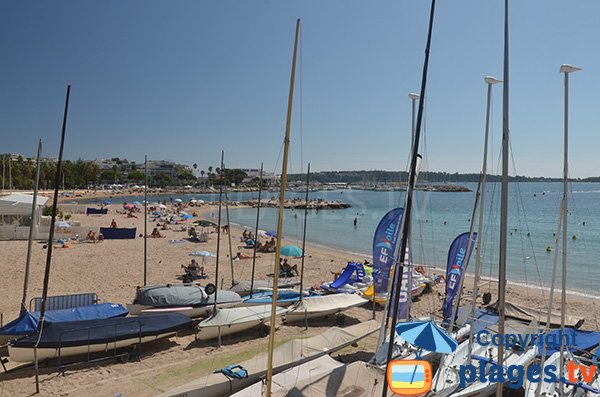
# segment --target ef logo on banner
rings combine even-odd
[[[430,362],[421,360],[394,360],[389,363],[386,375],[390,391],[398,395],[405,396],[414,396],[424,394],[431,390],[432,384],[432,367]]]

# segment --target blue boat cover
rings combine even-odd
[[[103,319],[127,316],[128,312],[122,305],[109,303],[98,304],[67,309],[57,310],[49,310],[45,312],[45,318],[46,324],[51,323],[69,322],[86,320]],[[27,335],[37,331],[39,316],[39,312],[23,312],[18,318],[10,322],[0,329],[0,334],[5,335]]]
[[[472,326],[473,328],[473,333],[476,334],[482,330],[487,328],[498,323],[499,317],[495,312],[489,311],[485,309],[477,309],[475,312],[475,320]],[[459,313],[458,317],[460,317],[462,310],[467,310],[463,307],[459,308]],[[467,322],[467,324],[471,323],[470,318]]]
[[[86,215],[103,215],[107,214],[108,210],[107,208],[102,209],[92,208],[88,207],[86,210]]]
[[[43,348],[54,348],[84,345],[106,343],[133,338],[153,336],[191,328],[192,320],[181,313],[171,313],[169,314],[145,315],[137,317],[123,317],[47,324],[43,330],[38,347]],[[16,340],[11,344],[15,347],[34,347],[40,334],[37,332]]]
[[[600,343],[600,332],[588,331],[584,331],[572,328],[565,328],[565,341],[569,342],[566,347],[575,353],[589,351]],[[549,332],[544,338],[538,338],[537,342],[539,349],[538,357],[541,357],[543,344],[544,342],[546,345],[546,354],[549,356],[556,352],[560,351],[561,335],[560,328]]]
[[[102,233],[105,239],[135,239],[136,235],[136,228],[110,228],[100,227],[100,233]]]

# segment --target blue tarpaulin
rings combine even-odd
[[[567,349],[576,352],[589,351],[600,343],[600,332],[584,331],[571,328],[566,328],[564,338]],[[561,331],[558,329],[549,332],[546,336],[538,338],[537,342],[539,350],[538,357],[541,356],[542,352],[543,342],[546,346],[546,355],[549,356],[556,352],[560,351],[561,337]]]
[[[98,304],[67,309],[57,310],[50,310],[45,312],[45,319],[46,323],[56,323],[111,318],[127,316],[128,312],[122,305],[109,303]],[[7,335],[27,335],[37,331],[39,316],[39,312],[24,312],[16,319],[7,324],[0,329],[0,334]]]
[[[92,208],[88,207],[86,210],[86,215],[103,215],[107,214],[108,210],[107,208],[102,209]]]
[[[59,346],[64,347],[104,343],[133,338],[158,335],[191,328],[192,320],[184,315],[177,313],[169,314],[147,315],[136,317],[115,318],[58,323],[49,324],[45,327],[40,339],[38,347],[43,348],[55,348]],[[34,347],[39,337],[37,332],[12,342],[14,347]]]
[[[136,228],[109,228],[101,227],[99,232],[103,234],[105,240],[112,239],[135,239],[136,235]]]

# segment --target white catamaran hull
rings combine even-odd
[[[250,329],[259,325],[265,322],[262,320],[255,320],[242,323],[225,326],[216,326],[206,327],[200,328],[197,335],[197,339],[202,340],[208,340],[218,338],[220,334],[220,336],[224,336],[241,332]]]
[[[79,355],[84,355],[90,353],[106,352],[114,349],[128,347],[140,343],[140,338],[130,338],[114,342],[95,344],[88,344],[58,348],[37,348],[37,358],[39,361],[47,359],[54,359],[60,356],[63,357]],[[35,360],[34,355],[34,348],[14,347],[9,345],[8,349],[10,360],[17,362],[32,362]],[[162,334],[143,337],[141,339],[141,344],[176,335],[175,331]]]

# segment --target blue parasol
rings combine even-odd
[[[451,353],[457,348],[458,344],[455,340],[446,334],[445,331],[430,320],[428,321],[417,321],[400,323],[396,325],[396,332],[406,341],[420,348],[439,353]]]
[[[303,253],[302,249],[296,246],[290,245],[288,245],[281,248],[280,253],[282,256],[295,257],[302,257]]]
[[[270,237],[277,238],[277,231],[271,230],[272,231],[267,231],[265,234],[265,235]],[[282,239],[284,238],[282,235]]]

